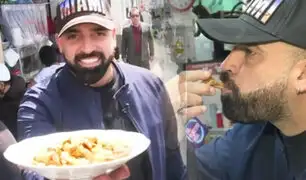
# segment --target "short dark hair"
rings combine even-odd
[[[55,48],[50,46],[43,46],[39,51],[39,56],[42,63],[43,64],[48,67],[54,64],[57,60],[57,53]]]
[[[138,7],[132,7],[129,12],[129,16],[131,16],[132,11],[137,10],[139,15],[141,15],[140,11]]]

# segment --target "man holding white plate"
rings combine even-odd
[[[125,178],[129,176],[128,180],[181,180],[186,179],[186,170],[181,157],[177,137],[177,127],[174,112],[166,90],[161,80],[146,69],[119,62],[114,61],[114,50],[116,46],[116,37],[115,26],[110,14],[110,1],[105,0],[64,0],[58,5],[56,27],[58,48],[65,58],[67,64],[57,71],[49,81],[36,84],[25,94],[18,113],[18,132],[21,139],[57,132],[87,129],[119,129],[130,131],[140,132],[151,140],[151,145],[147,151],[127,163],[128,168],[124,167],[117,171],[123,172],[122,177],[104,177],[115,179]],[[44,179],[36,174],[24,172],[25,180]]]

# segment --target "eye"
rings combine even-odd
[[[246,58],[248,58],[256,54],[256,52],[247,46],[237,46],[233,49],[244,52]]]
[[[98,36],[106,36],[106,32],[104,31],[98,31],[96,32]]]
[[[66,37],[68,40],[73,40],[77,38],[77,35],[73,33],[69,34],[67,34]]]

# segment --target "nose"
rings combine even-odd
[[[233,50],[222,63],[221,66],[222,71],[226,71],[231,72],[231,74],[235,75],[235,74],[239,73],[240,70],[243,65],[245,57],[244,58],[244,53]]]
[[[92,42],[91,38],[87,37],[83,39],[82,44],[82,48],[81,46],[82,50],[81,48],[82,52],[83,52],[88,54],[94,51],[95,50],[95,46],[93,40]]]

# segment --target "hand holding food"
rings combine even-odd
[[[55,147],[50,147],[43,149],[40,153],[35,156],[33,160],[33,164],[37,165],[48,166],[66,166],[85,165],[97,163],[101,163],[118,159],[129,155],[131,148],[125,144],[121,142],[117,142],[105,141],[104,139],[100,139],[96,137],[71,137],[61,143]]]
[[[216,81],[213,77],[208,78],[210,79],[204,80],[205,83],[215,88],[220,89],[224,88],[224,84],[221,82]]]
[[[130,176],[130,172],[127,166],[126,167],[125,165],[120,168],[116,170],[108,175],[106,175],[100,176],[94,179],[95,180],[121,180],[126,179]]]
[[[174,110],[186,116],[186,120],[199,115],[207,110],[203,105],[203,96],[208,96],[215,95],[216,91],[215,89],[217,88],[219,89],[223,87],[223,83],[217,81],[213,79],[210,71],[196,70],[191,71],[185,71],[181,73],[174,78],[168,81],[166,85]]]

